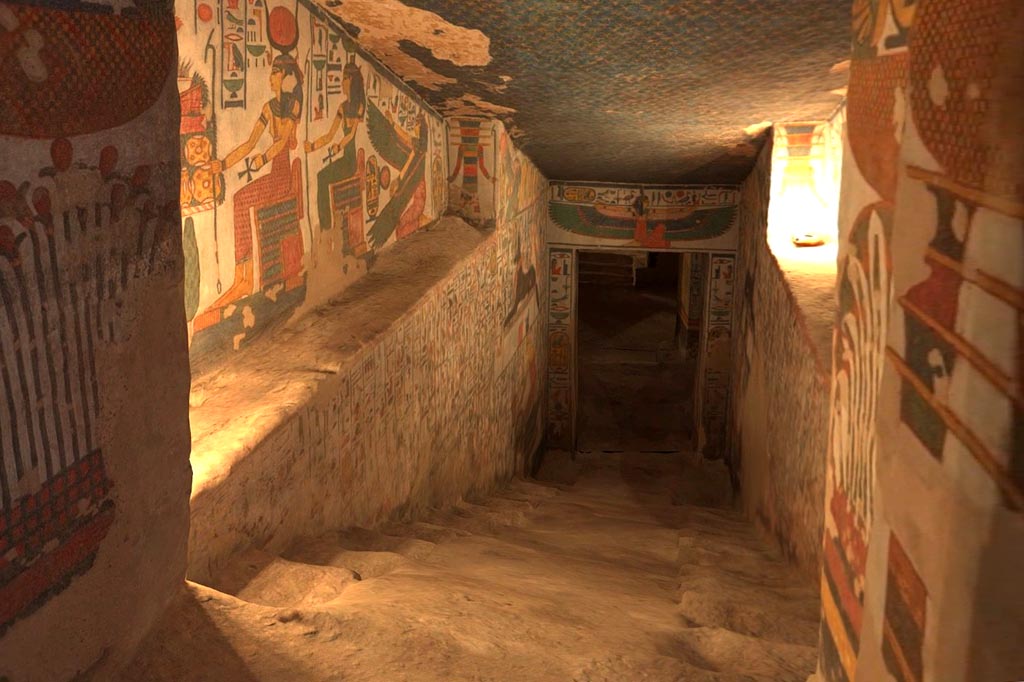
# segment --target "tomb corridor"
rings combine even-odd
[[[0,0],[0,682],[1007,682],[1024,678],[1024,177],[1024,6],[1017,0],[604,0]]]

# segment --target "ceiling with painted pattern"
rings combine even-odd
[[[823,120],[836,108],[845,85],[850,44],[850,0],[317,0],[341,19],[362,45],[413,86],[443,115],[494,115],[506,122],[520,146],[550,179],[656,183],[739,182],[748,174],[763,140],[763,122]]]

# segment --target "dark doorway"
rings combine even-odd
[[[581,451],[675,451],[687,449],[691,439],[694,384],[693,362],[686,359],[680,340],[680,254],[639,252],[635,253],[579,252],[579,312],[578,323],[579,413],[577,448]]]

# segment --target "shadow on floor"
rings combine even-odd
[[[252,655],[251,647],[236,634],[225,630],[223,622],[218,623],[217,614],[237,608],[237,604],[220,604],[211,589],[191,583],[182,586],[181,591],[164,616],[154,629],[154,634],[147,638],[136,655],[141,664],[131,666],[118,678],[117,682],[231,682],[258,682],[268,679],[251,671]],[[300,666],[279,651],[277,657],[283,676],[278,679],[300,679],[302,674]]]
[[[579,338],[580,400],[578,449],[583,452],[596,451],[675,452],[688,449],[691,439],[694,373],[691,364],[684,361],[675,343],[676,317],[675,293],[672,289],[620,287],[593,285],[580,287]]]

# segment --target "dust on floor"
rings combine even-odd
[[[804,576],[793,574],[755,531],[732,510],[692,505],[721,500],[722,477],[710,476],[696,457],[634,454],[571,457],[555,453],[547,459],[547,482],[518,480],[489,497],[439,510],[420,522],[344,531],[299,541],[283,557],[248,551],[215,582],[220,589],[189,583],[120,679],[135,682],[507,681],[524,682],[804,681],[814,668],[818,612],[816,592]]]

